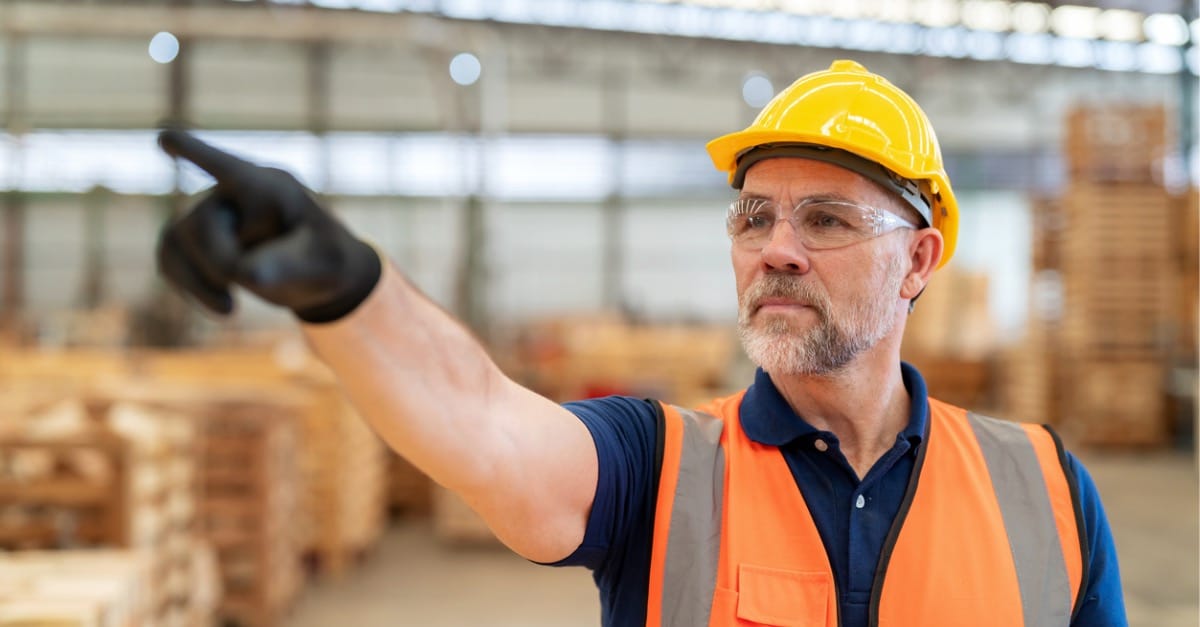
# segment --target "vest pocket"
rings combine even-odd
[[[736,599],[736,615],[738,619],[764,625],[783,627],[825,627],[832,586],[830,573],[797,571],[742,564],[738,568],[738,588]]]

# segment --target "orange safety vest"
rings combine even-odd
[[[929,431],[919,450],[906,494],[881,554],[871,598],[871,626],[1067,627],[1080,602],[1086,578],[1087,551],[1076,487],[1061,443],[1049,428],[999,421],[930,399]],[[659,424],[660,467],[653,534],[647,619],[647,627],[749,626],[838,627],[838,589],[825,549],[803,496],[779,448],[750,441],[741,428],[738,412],[744,392],[711,402],[695,412],[663,404]]]

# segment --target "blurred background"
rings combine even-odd
[[[154,129],[169,120],[247,158],[292,170],[358,233],[374,241],[427,294],[467,323],[511,376],[557,401],[614,393],[658,397],[687,405],[746,386],[753,372],[733,334],[737,307],[722,214],[733,194],[702,148],[708,139],[744,127],[773,95],[801,75],[851,57],[910,92],[934,121],[962,212],[958,252],[915,307],[903,348],[938,398],[996,416],[1054,425],[1084,460],[1100,487],[1116,536],[1132,624],[1192,627],[1200,622],[1196,437],[1198,269],[1197,3],[1185,0],[1010,2],[1003,0],[248,0],[0,0],[0,550],[0,625],[599,625],[599,603],[587,571],[538,568],[503,551],[467,508],[384,448],[342,399],[329,373],[308,354],[289,316],[241,295],[236,316],[219,320],[182,301],[155,274],[154,249],[159,226],[188,207],[209,181],[158,152]]]

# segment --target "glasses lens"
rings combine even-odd
[[[802,203],[795,208],[790,220],[797,236],[806,247],[815,250],[841,247],[876,237],[896,228],[912,227],[901,219],[878,209],[835,200],[809,200]],[[779,205],[772,201],[760,198],[743,198],[731,203],[727,215],[727,231],[737,245],[749,248],[763,247],[770,238],[781,213]]]
[[[727,229],[732,239],[739,244],[749,246],[761,245],[769,238],[774,226],[779,209],[775,203],[764,199],[752,198],[738,199],[730,205],[727,215]]]
[[[871,238],[879,234],[880,218],[878,211],[848,203],[828,201],[808,202],[798,207],[793,218],[795,223],[804,234],[805,244],[814,249],[838,247]]]

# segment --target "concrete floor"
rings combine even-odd
[[[427,522],[411,521],[394,525],[367,561],[342,581],[310,583],[293,612],[288,627],[368,627],[485,625],[491,627],[598,626],[598,597],[588,572],[581,569],[557,569],[535,566],[501,549],[475,548],[448,549],[435,541]],[[1200,508],[1196,468],[1190,456],[1160,453],[1151,455],[1082,455],[1101,491],[1118,545],[1130,622],[1135,627],[1196,627],[1200,622]]]

